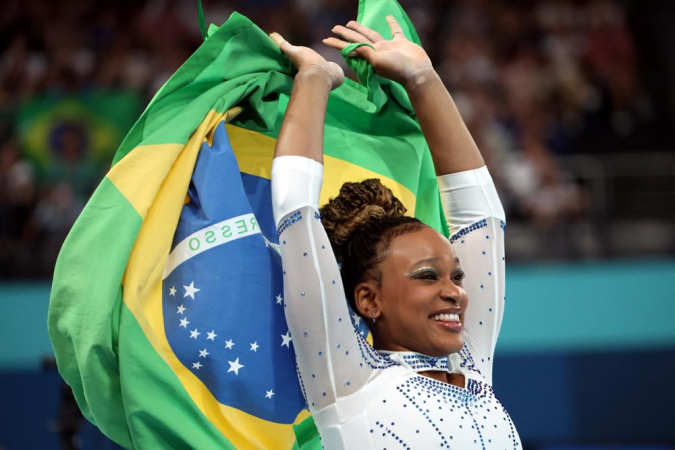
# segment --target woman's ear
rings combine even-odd
[[[379,317],[380,313],[378,302],[379,303],[377,284],[375,280],[369,280],[357,284],[354,289],[354,295],[355,305],[360,315],[370,319]]]

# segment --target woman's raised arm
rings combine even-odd
[[[328,38],[323,42],[340,50],[349,44],[345,41],[369,43],[373,48],[361,46],[354,51],[372,64],[376,74],[400,83],[405,87],[430,150],[438,178],[441,197],[446,219],[450,227],[451,241],[466,273],[465,288],[469,298],[470,305],[465,314],[465,337],[472,365],[491,383],[492,375],[492,360],[503,317],[505,272],[504,241],[505,218],[503,209],[481,154],[463,121],[450,95],[442,83],[425,51],[418,45],[406,39],[398,23],[390,15],[387,19],[393,38],[388,40],[369,28],[352,21],[345,26],[336,26],[332,31],[344,39]]]
[[[274,157],[285,156],[301,156],[313,159],[319,163],[323,163],[323,140],[325,116],[329,92],[341,85],[344,79],[344,73],[338,65],[332,62],[328,62],[310,48],[292,45],[277,33],[272,33],[270,36],[299,71],[295,77],[290,99],[277,140]]]
[[[289,333],[282,335],[282,346],[293,347],[295,351],[300,383],[310,410],[319,426],[326,420],[320,411],[341,398],[352,394],[366,384],[377,361],[365,339],[357,334],[352,324],[338,265],[326,233],[319,219],[318,204],[322,180],[323,130],[328,93],[344,81],[342,70],[333,63],[328,63],[311,49],[293,46],[278,35],[271,36],[298,69],[290,101],[276,146],[272,170],[272,203],[279,236],[284,277],[284,296],[277,301],[284,306]]]
[[[318,202],[322,179],[324,125],[328,98],[331,90],[340,86],[344,79],[343,69],[333,62],[328,62],[321,56],[310,48],[292,45],[276,32],[269,35],[297,69],[289,102],[275,146],[274,157],[272,182],[274,218],[276,225],[287,215],[301,207],[310,205],[318,209]]]

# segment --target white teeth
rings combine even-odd
[[[432,320],[437,321],[442,321],[457,322],[461,321],[458,314],[438,314],[436,315],[431,317]]]

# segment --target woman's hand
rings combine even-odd
[[[282,52],[288,57],[298,70],[298,75],[319,76],[325,76],[330,83],[331,90],[340,86],[344,80],[344,73],[341,67],[335,63],[326,61],[323,57],[313,50],[307,47],[295,46],[286,41],[279,33],[271,33],[270,37],[279,47]]]
[[[350,43],[369,43],[374,49],[367,46],[361,46],[353,52],[362,57],[372,65],[376,74],[400,83],[407,87],[422,73],[433,69],[431,61],[423,48],[407,39],[403,33],[399,24],[391,15],[386,17],[394,40],[387,40],[378,33],[365,26],[351,20],[346,27],[338,25],[331,30],[345,40],[341,40],[333,37],[325,39],[324,43],[341,51]]]

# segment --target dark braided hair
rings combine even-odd
[[[339,195],[331,200],[320,209],[323,224],[338,262],[341,266],[341,272],[345,293],[352,308],[358,313],[353,296],[355,286],[369,277],[381,281],[381,274],[374,273],[375,266],[384,260],[387,251],[394,238],[405,233],[421,229],[426,226],[417,219],[405,216],[406,208],[379,179],[368,179],[358,183],[346,183],[341,187]]]

